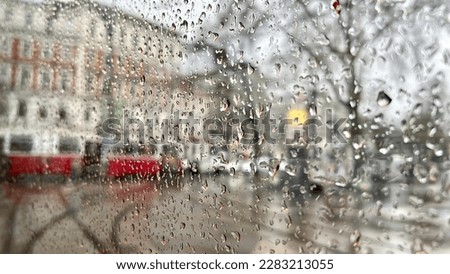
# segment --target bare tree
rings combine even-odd
[[[211,29],[204,28],[195,43],[213,52],[224,52],[226,59],[210,55],[218,65],[205,73],[226,74],[228,70],[235,70],[237,64],[252,71],[256,70],[267,94],[274,90],[284,90],[291,94],[302,93],[307,99],[307,106],[316,105],[320,108],[330,107],[341,110],[348,118],[344,133],[353,151],[348,160],[353,162],[352,175],[349,181],[358,179],[358,172],[365,161],[363,136],[368,129],[366,121],[375,114],[374,108],[378,107],[380,111],[394,114],[393,110],[384,108],[402,88],[413,94],[418,92],[414,86],[426,86],[434,80],[421,78],[435,78],[439,71],[426,71],[430,65],[427,60],[431,54],[440,51],[427,41],[430,29],[443,28],[447,20],[446,15],[447,7],[438,1],[355,1],[348,0],[338,1],[312,1],[293,0],[289,1],[232,1],[216,6],[221,11],[212,17]],[[385,79],[386,75],[391,76],[396,75],[398,79]],[[401,84],[407,80],[411,82]]]

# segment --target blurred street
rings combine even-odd
[[[385,201],[376,200],[367,193],[333,188],[326,189],[323,194],[295,201],[282,191],[271,191],[265,179],[224,175],[210,176],[186,175],[171,181],[178,187],[158,187],[154,181],[113,181],[108,183],[86,182],[45,183],[33,187],[3,183],[0,201],[0,248],[3,253],[258,253],[450,253],[450,235],[447,231],[450,223],[450,204],[444,192],[439,200],[429,201],[418,193],[415,200],[411,200],[412,186],[399,182],[387,185],[391,194]]]

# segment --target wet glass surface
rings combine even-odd
[[[25,1],[1,0],[0,5],[0,253],[450,253],[449,102],[447,95],[450,51],[450,5],[444,1],[258,1],[155,1],[71,0]]]

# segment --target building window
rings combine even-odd
[[[33,14],[31,13],[27,13],[25,16],[25,22],[26,26],[31,26],[33,22]]]
[[[69,60],[71,59],[70,48],[69,46],[62,46],[62,56],[64,60]]]
[[[0,98],[0,116],[6,115],[8,112],[8,103],[6,98]],[[0,151],[1,153],[1,149]]]
[[[46,59],[50,59],[51,57],[51,52],[52,54],[51,48],[51,44],[47,42],[45,42],[44,44],[43,42],[42,53],[42,57]]]
[[[91,30],[91,36],[93,37],[95,36],[97,31],[97,27],[96,23],[98,23],[94,20],[92,20],[91,25],[90,32]]]
[[[66,71],[61,73],[61,87],[64,91],[68,91],[71,90],[70,79],[70,74]]]
[[[134,34],[133,37],[133,46],[136,48],[138,46],[139,42],[139,38],[137,34]]]
[[[5,9],[4,14],[5,22],[9,22],[8,23],[12,21],[12,11],[9,9]]]
[[[1,53],[5,54],[9,54],[9,39],[5,37],[1,38],[1,40],[0,49]]]
[[[26,57],[30,57],[31,55],[31,45],[30,41],[25,40],[23,41],[22,52],[22,56]]]
[[[41,72],[41,88],[46,90],[50,89],[50,71],[47,69],[42,69]]]
[[[94,63],[95,63],[95,57],[94,59],[95,53],[93,50],[89,50],[88,53],[87,59],[88,63],[88,67],[89,66]]]
[[[59,116],[59,118],[61,121],[65,121],[67,118],[67,114],[66,110],[62,107],[60,107],[58,112]]]
[[[87,123],[90,119],[90,115],[91,117],[90,112],[89,108],[87,108],[84,113],[84,119]]]
[[[0,82],[5,83],[3,84],[8,84],[10,77],[9,79],[10,73],[10,64],[6,63],[0,63]]]
[[[22,99],[20,101],[19,99],[18,107],[18,111],[17,113],[18,117],[25,117],[27,112],[27,108],[26,101]]]
[[[23,68],[22,70],[20,82],[20,88],[25,89],[29,87],[30,83],[30,70],[27,68]]]
[[[89,73],[88,78],[87,76],[86,86],[88,91],[92,92],[93,87],[92,84],[93,80],[93,76]]]
[[[39,117],[42,119],[46,119],[48,115],[48,112],[45,106],[41,106],[39,109]]]
[[[65,30],[66,30],[68,34],[72,34],[73,30],[73,25],[72,18],[66,18],[66,20],[64,24],[65,24]]]

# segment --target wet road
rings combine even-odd
[[[44,183],[34,187],[14,185],[3,183],[0,201],[0,249],[4,253],[238,253],[450,253],[450,236],[448,230],[450,219],[448,196],[445,192],[438,201],[429,201],[418,194],[414,196],[407,194],[415,191],[410,185],[399,183],[388,185],[390,197],[380,201],[369,194],[362,191],[327,188],[322,194],[299,200],[291,197],[286,188],[273,190],[268,180],[254,177],[221,175],[217,176],[186,176],[181,179],[171,179],[169,184],[177,187],[160,187],[153,181],[136,180],[131,182],[115,181],[106,183],[86,182]]]

